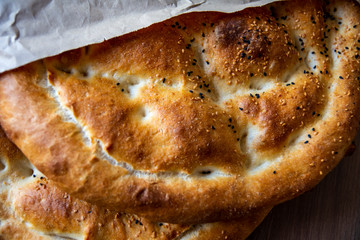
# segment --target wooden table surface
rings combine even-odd
[[[257,229],[253,233],[248,240],[284,239],[288,240],[310,240],[314,239],[319,240],[335,240],[339,239],[344,240],[360,240],[360,135],[358,135],[356,142],[357,149],[352,156],[344,158],[334,170],[328,174],[320,184],[310,191],[297,198],[274,207],[273,209]]]

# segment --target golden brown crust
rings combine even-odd
[[[360,27],[359,4],[353,1],[326,2],[310,0],[277,3],[232,14],[212,13],[198,13],[186,14],[106,42],[68,52],[3,74],[0,78],[0,121],[8,135],[33,163],[41,171],[59,186],[75,196],[93,203],[138,214],[159,221],[190,223],[234,218],[255,209],[273,205],[298,195],[314,186],[341,160],[355,135],[359,123]]]
[[[180,224],[157,223],[134,215],[112,211],[75,199],[65,192],[60,190],[49,180],[30,165],[28,161],[21,153],[5,136],[0,127],[0,160],[4,167],[0,171],[0,239],[58,239],[55,237],[63,237],[67,239],[118,239],[122,240],[139,239],[160,239],[164,240],[179,239],[209,239],[210,235],[216,239],[230,239],[234,235],[238,239],[245,239],[268,213],[269,209],[258,211],[233,221],[202,224],[193,226]]]

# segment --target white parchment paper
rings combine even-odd
[[[261,6],[276,0],[0,0],[0,72],[12,69],[41,58],[58,54],[64,51],[99,42],[137,30],[180,14],[196,11],[211,11],[232,12],[241,10],[247,7]]]

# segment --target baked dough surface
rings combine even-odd
[[[23,239],[30,240],[81,239],[94,240],[98,239],[119,240],[186,240],[229,239],[237,240],[244,239],[249,235],[268,213],[270,209],[264,209],[238,219],[229,221],[191,225],[156,222],[130,214],[108,210],[76,199],[56,187],[50,180],[43,176],[7,138],[0,127],[0,239],[8,240]]]
[[[308,0],[276,3],[231,14],[210,12],[185,14],[127,35],[45,59],[0,75],[0,121],[10,139],[15,143],[33,164],[59,187],[76,197],[98,205],[133,213],[158,221],[190,223],[228,219],[290,199],[313,187],[341,160],[356,134],[359,120],[360,36],[360,7],[356,1],[325,1]]]

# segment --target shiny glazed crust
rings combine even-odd
[[[62,189],[79,198],[95,204],[140,215],[156,221],[191,223],[233,218],[257,209],[273,205],[292,198],[313,187],[341,160],[355,136],[359,123],[360,31],[360,6],[354,0],[325,2],[308,0],[275,3],[259,8],[253,8],[232,14],[214,13],[196,13],[186,14],[126,35],[39,61],[0,75],[0,121],[11,140],[19,147],[35,166]]]
[[[53,183],[41,174],[6,137],[0,127],[0,235],[0,239],[12,240],[17,239],[85,239],[89,240],[98,239],[130,240],[135,239],[173,240],[218,239],[245,239],[263,219],[270,209],[254,212],[249,216],[230,221],[193,225],[173,224],[154,222],[134,215],[107,210],[76,199],[55,187]]]

